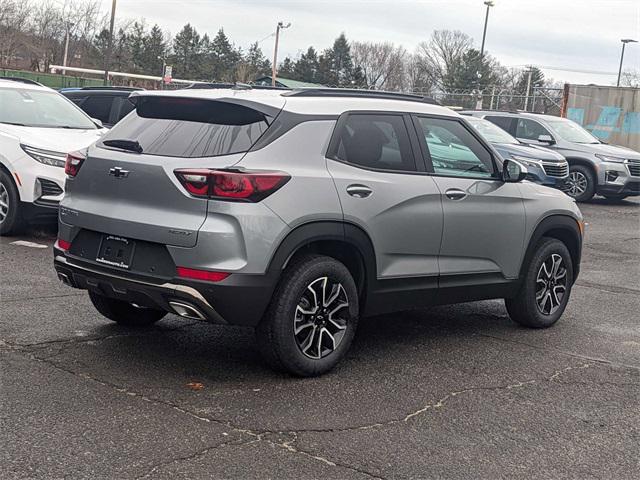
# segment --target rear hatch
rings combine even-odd
[[[232,98],[207,99],[187,98],[179,96],[150,95],[138,97],[136,110],[118,124],[99,142],[89,150],[76,176],[67,180],[67,192],[62,202],[61,217],[64,222],[81,228],[123,237],[183,247],[196,246],[198,231],[206,219],[208,199],[190,196],[173,172],[177,169],[220,168],[232,166],[238,162],[269,126],[279,109],[257,102],[237,101]]]

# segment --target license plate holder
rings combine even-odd
[[[97,262],[124,269],[129,269],[132,261],[135,248],[135,242],[126,238],[113,235],[103,235],[96,259]]]

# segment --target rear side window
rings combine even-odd
[[[98,119],[105,123],[109,123],[111,108],[114,98],[110,96],[89,96],[81,105],[81,107],[90,117]]]
[[[148,97],[138,99],[136,111],[122,120],[102,140],[126,140],[137,141],[145,154],[187,158],[219,156],[248,151],[269,126],[267,118],[263,113],[248,107],[221,101],[163,97]]]
[[[349,114],[338,134],[337,142],[333,143],[334,151],[329,153],[330,157],[355,165],[367,168],[395,171],[415,171],[416,167],[407,130],[403,117],[399,115],[373,114]]]
[[[485,116],[484,118],[489,121],[490,121],[504,130],[511,133],[512,119],[511,117],[499,116]]]

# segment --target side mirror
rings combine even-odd
[[[528,171],[524,165],[512,159],[506,159],[503,164],[502,174],[502,178],[504,182],[513,183],[520,182],[526,178]]]
[[[103,122],[99,119],[91,117],[91,119],[98,127],[103,128],[104,128]]]
[[[551,135],[543,134],[544,135],[540,135],[537,140],[541,143],[545,143],[550,145],[556,143]]]

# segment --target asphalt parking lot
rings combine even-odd
[[[636,200],[615,204],[597,200],[581,207],[588,223],[581,274],[564,317],[554,328],[542,331],[524,330],[509,320],[501,301],[480,302],[378,317],[362,321],[353,349],[334,372],[317,379],[296,379],[273,373],[262,364],[249,329],[219,327],[169,316],[147,331],[124,330],[95,313],[85,293],[63,286],[55,277],[51,260],[52,230],[32,230],[28,236],[0,240],[0,478],[435,478],[640,478],[640,202]],[[12,244],[18,239],[37,243],[48,248]]]

